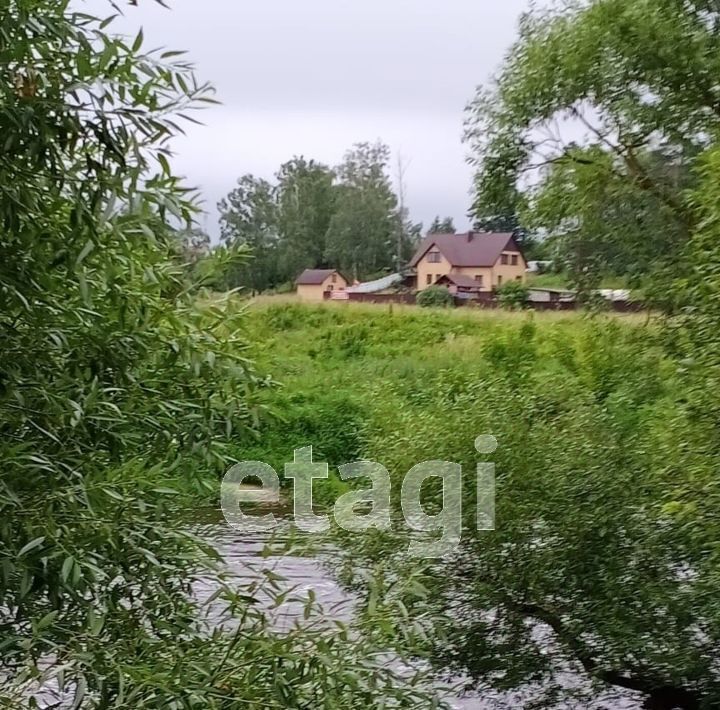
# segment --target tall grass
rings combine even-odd
[[[482,383],[503,376],[520,384],[572,375],[590,389],[601,390],[628,376],[626,356],[616,363],[607,343],[618,341],[623,349],[635,341],[653,347],[656,328],[641,315],[588,317],[580,313],[455,310],[426,310],[408,306],[363,304],[333,304],[307,305],[276,297],[253,300],[248,307],[246,339],[253,344],[247,354],[261,370],[279,382],[265,392],[264,405],[274,414],[256,445],[236,451],[236,457],[263,456],[274,466],[290,459],[294,447],[312,445],[332,466],[372,454],[377,436],[398,421],[409,405],[427,417],[427,410],[442,407],[448,398],[482,390]],[[642,367],[643,359],[637,359],[633,371]]]

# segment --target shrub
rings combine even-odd
[[[454,304],[454,300],[447,288],[440,286],[432,286],[418,293],[416,301],[418,306],[428,308],[433,308],[450,307]]]
[[[524,307],[529,295],[529,289],[523,283],[513,281],[505,284],[497,289],[497,295],[499,302],[503,308],[511,309],[519,309]]]

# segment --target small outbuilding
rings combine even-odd
[[[303,301],[321,302],[326,298],[325,293],[331,294],[335,291],[344,291],[347,287],[349,282],[345,276],[335,269],[307,269],[296,279],[296,288],[298,297]]]
[[[483,292],[482,282],[472,277],[462,274],[452,273],[441,276],[433,285],[446,286],[452,295],[471,297],[476,297]]]

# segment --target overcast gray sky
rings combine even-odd
[[[175,141],[175,169],[203,191],[208,214],[204,225],[212,235],[218,234],[216,202],[232,188],[238,176],[249,172],[270,179],[281,163],[297,154],[335,165],[340,161],[345,150],[355,142],[383,140],[408,163],[405,178],[408,204],[414,221],[423,221],[427,227],[435,214],[453,216],[459,229],[467,227],[471,173],[461,141],[463,110],[477,85],[488,81],[516,36],[519,14],[528,8],[529,0],[190,0],[168,0],[170,11],[146,0],[136,8],[128,7],[122,27],[130,32],[143,25],[147,45],[188,50],[200,78],[213,81],[223,105],[202,112],[203,126],[188,126],[188,135]]]

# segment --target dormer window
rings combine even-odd
[[[501,257],[501,264],[503,265],[507,265],[509,260],[508,259],[508,255],[506,254],[502,254]]]
[[[442,259],[440,252],[437,250],[433,250],[428,253],[428,263],[440,263]]]

